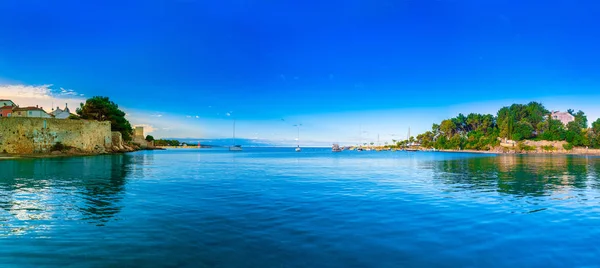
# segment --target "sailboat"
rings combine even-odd
[[[407,142],[407,146],[405,150],[406,151],[418,151],[418,149],[413,147],[412,149],[411,146],[415,145],[411,143],[410,142],[410,126],[408,130]]]
[[[357,147],[357,151],[364,151],[364,149],[363,149],[361,144],[362,140],[362,128],[359,124],[359,143]]]
[[[302,124],[299,124],[295,125],[297,128],[298,132],[297,137],[297,141],[298,143],[296,148],[295,149],[296,152],[300,152],[301,150],[300,146],[299,145],[299,126]]]
[[[235,142],[235,120],[234,118],[233,125],[233,145],[229,147],[229,151],[242,151],[242,149],[241,145],[236,145]]]

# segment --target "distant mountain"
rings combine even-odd
[[[199,143],[202,145],[217,147],[225,147],[233,145],[233,138],[211,139],[187,138],[165,138],[168,139],[172,139],[180,141],[180,142],[192,145],[196,145]],[[280,145],[264,140],[246,139],[242,139],[236,138],[235,141],[236,145],[241,145],[245,147],[261,147],[280,146]]]

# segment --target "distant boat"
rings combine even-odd
[[[332,152],[341,152],[342,150],[338,144],[333,144],[332,148]]]
[[[301,147],[300,149],[299,144],[297,148],[295,148],[296,153],[297,152],[300,152],[301,151]]]
[[[235,142],[235,120],[234,118],[233,125],[233,145],[229,147],[229,151],[242,151],[242,149],[241,145],[236,145]]]
[[[241,145],[234,145],[229,147],[229,151],[242,151],[242,149]]]

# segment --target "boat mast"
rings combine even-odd
[[[361,147],[362,141],[362,127],[363,126],[359,125],[359,143],[358,147]]]
[[[233,124],[233,146],[237,145],[235,143],[235,124],[236,122],[234,117]]]
[[[297,144],[299,148],[299,127],[303,124],[295,124],[297,125],[293,125],[297,127]]]
[[[299,148],[299,126],[300,126],[298,123],[297,128],[297,134],[298,132],[297,137],[297,144]]]
[[[410,126],[408,129],[407,144],[408,145],[409,145],[410,139]]]

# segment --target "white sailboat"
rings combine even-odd
[[[235,142],[235,120],[234,118],[233,125],[233,145],[229,147],[229,151],[242,151],[242,149],[241,145],[236,145]]]
[[[299,145],[299,127],[302,125],[300,124],[296,124],[298,125],[293,125],[297,127],[298,134],[297,135],[297,147],[295,149],[296,152],[300,152],[301,150],[300,146]]]

